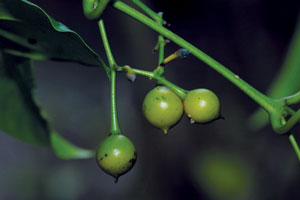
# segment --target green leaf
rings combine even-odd
[[[77,33],[71,30],[63,24],[55,20],[46,13],[46,12],[36,5],[26,0],[0,0],[0,38],[11,41],[15,45],[7,45],[7,43],[1,43],[0,46],[4,51],[14,55],[25,57],[38,60],[45,60],[49,59],[56,60],[72,61],[91,66],[103,66],[108,73],[109,69],[105,64],[100,56],[91,49],[82,39]]]
[[[81,159],[94,157],[94,152],[92,151],[77,147],[59,136],[57,132],[51,131],[45,119],[45,114],[39,107],[33,96],[33,92],[35,87],[34,78],[32,71],[32,64],[30,60],[26,58],[18,57],[4,53],[0,51],[0,130],[15,138],[28,143],[47,146],[51,146],[58,157],[65,159]]]
[[[0,53],[0,129],[12,136],[25,142],[36,144],[46,145],[50,142],[48,129],[46,121],[40,116],[40,111],[33,98],[32,97],[32,90],[34,86],[30,60],[19,57],[11,56],[6,54]]]
[[[293,37],[290,43],[289,49],[285,58],[285,60],[281,68],[274,79],[267,92],[267,95],[273,98],[277,99],[292,95],[300,90],[300,80],[299,78],[300,72],[300,16],[299,14],[298,20]],[[268,123],[268,115],[264,110],[260,108],[254,112],[251,116],[248,121],[248,127],[254,131],[261,129]]]
[[[65,159],[83,159],[95,157],[95,153],[94,151],[81,148],[78,147],[70,143],[59,135],[59,134],[53,131],[52,133],[51,131],[51,144],[54,151],[58,157]]]

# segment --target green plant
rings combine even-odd
[[[87,18],[92,20],[95,19],[99,18],[99,17],[103,12],[108,4],[111,0],[87,0],[83,1],[83,10],[86,17]]]
[[[205,123],[209,122],[218,118],[220,114],[220,103],[218,98],[212,91],[205,89],[194,89],[188,93],[184,101],[184,110],[188,117],[191,118],[191,122]]]
[[[148,93],[145,98],[143,102],[143,111],[144,115],[149,122],[156,127],[161,128],[166,135],[171,126],[175,125],[180,119],[182,115],[183,111],[183,107],[181,99],[173,92],[168,88],[164,86],[157,86]]]
[[[155,80],[160,84],[166,86],[171,90],[182,100],[186,100],[187,107],[189,107],[189,92],[167,80],[164,74],[166,64],[177,58],[183,58],[189,53],[205,63],[219,73],[252,99],[269,114],[269,121],[274,131],[279,134],[287,134],[300,160],[300,150],[292,133],[292,129],[300,120],[300,109],[294,112],[291,105],[300,103],[300,92],[296,92],[274,99],[258,91],[224,66],[194,46],[164,27],[166,23],[161,13],[155,13],[139,0],[132,0],[145,14],[119,0],[115,1],[103,0],[83,0],[83,8],[85,15],[88,19],[99,19],[98,24],[109,66],[107,66],[101,57],[88,46],[79,35],[51,17],[43,10],[36,5],[26,0],[1,0],[0,5],[0,103],[1,108],[0,121],[0,129],[10,135],[25,142],[47,146],[51,146],[58,157],[66,159],[84,159],[94,157],[95,151],[77,147],[63,138],[47,124],[46,115],[38,105],[33,95],[33,91],[35,87],[34,78],[32,71],[32,60],[53,60],[77,62],[87,66],[102,67],[106,73],[111,85],[111,125],[109,138],[119,138],[122,133],[119,127],[116,102],[116,72],[125,72],[129,80],[134,81],[137,74]],[[104,25],[104,20],[100,16],[108,5],[135,19],[155,31],[159,34],[157,44],[154,49],[159,52],[158,65],[153,71],[147,71],[131,67],[127,65],[123,66],[117,65],[110,48]],[[219,101],[211,95],[207,98],[212,99],[214,111],[206,118],[192,119],[199,122],[207,122],[217,117],[219,113]],[[170,56],[165,59],[164,50],[167,39],[172,41],[181,48]],[[177,119],[167,124],[154,124],[165,131],[180,118],[181,114],[173,110],[172,118]],[[105,170],[116,178],[127,171],[121,172],[120,168],[113,170],[105,164],[100,164]],[[102,149],[109,152],[111,147],[101,146],[97,156],[103,157]],[[124,158],[114,158],[113,163]],[[146,107],[154,102],[146,101]],[[125,169],[129,169],[133,165],[126,165]],[[133,154],[128,154],[127,161]],[[193,118],[195,115],[187,111]],[[299,85],[299,80],[296,81],[295,85]],[[134,151],[132,146],[130,152]],[[56,38],[50,41],[49,38]],[[299,34],[294,37],[299,38]]]
[[[128,172],[134,165],[136,161],[137,157],[137,155],[136,150],[134,145],[126,136],[122,135],[110,135],[102,141],[101,142],[98,147],[96,155],[97,161],[100,167],[107,173],[115,178],[116,178],[116,183],[120,176]]]

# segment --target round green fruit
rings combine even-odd
[[[136,150],[134,145],[126,136],[122,135],[110,135],[101,142],[98,147],[96,155],[97,161],[101,169],[102,169],[108,174],[112,176],[117,179],[122,175],[128,172],[134,165],[136,161],[137,157],[137,155]]]
[[[166,134],[169,128],[177,123],[180,119],[183,113],[183,105],[181,99],[171,90],[165,86],[157,86],[148,93],[145,98],[143,102],[143,111],[144,115],[149,122],[154,126],[163,130],[164,133]]]
[[[207,89],[194,89],[196,90],[189,91],[184,101],[184,110],[188,117],[191,118],[191,122],[205,123],[209,122],[218,118],[220,114],[220,103],[218,97],[211,91]]]

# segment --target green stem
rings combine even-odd
[[[291,135],[293,134],[289,135],[289,139],[294,149],[299,161],[300,161],[300,150],[298,145],[293,135]]]
[[[298,91],[298,92],[290,96],[286,97],[283,98],[278,101],[283,101],[285,105],[291,105],[295,104],[300,103],[300,91]]]
[[[163,77],[153,72],[142,70],[134,68],[131,67],[131,70],[137,74],[140,75],[148,77],[148,78],[157,80],[160,83],[168,87],[173,91],[183,100],[184,100],[186,96],[188,91],[187,91],[182,88],[177,86]],[[122,71],[122,67],[118,67],[119,70]]]
[[[158,37],[159,47],[159,54],[158,65],[159,65],[163,62],[164,58],[165,46],[165,40],[164,38],[160,33]],[[160,15],[160,18],[158,22],[161,26],[162,24],[162,15]]]
[[[100,32],[103,42],[103,43],[106,53],[110,68],[113,69],[116,64],[116,63],[112,54],[108,40],[104,24],[103,20],[101,19],[98,24]]]
[[[292,133],[291,135],[290,133],[289,138],[289,139],[294,149],[296,154],[297,154],[298,159],[300,162],[300,150],[298,145]],[[288,110],[289,114],[294,115],[296,112],[292,109],[288,107],[287,108],[287,112]]]
[[[159,34],[157,42],[156,49],[158,46],[159,52],[158,63],[158,67],[153,71],[156,75],[161,76],[163,76],[164,72],[164,67],[160,65],[163,63],[165,56],[164,58],[165,50],[165,43],[166,45],[164,37],[160,34]],[[160,17],[158,21],[156,22],[161,25],[162,25],[162,14],[163,13],[159,14],[159,18]]]
[[[98,22],[100,32],[103,42],[110,68],[111,68],[111,124],[110,133],[113,134],[121,134],[121,131],[119,127],[118,119],[117,115],[116,96],[116,73],[115,69],[116,63],[113,57],[110,47],[107,37],[105,29],[103,20],[100,20],[99,23]]]
[[[154,76],[154,80],[155,78],[159,83],[164,85],[168,87],[173,91],[183,100],[185,99],[188,92],[188,91],[183,89],[179,87],[167,80],[163,77],[159,76]]]
[[[112,5],[117,9],[149,27],[165,37],[169,39],[178,45],[190,51],[196,57],[204,62],[208,65],[226,78],[240,89],[250,97],[256,102],[270,113],[278,113],[281,107],[281,105],[277,102],[263,94],[258,91],[238,76],[216,61],[194,46],[172,32],[158,24],[154,21],[129,6],[121,1],[117,1]]]
[[[112,70],[111,73],[111,124],[110,133],[113,134],[121,134],[121,131],[119,127],[118,119],[117,114],[116,97],[116,74],[115,70]]]
[[[158,65],[159,65],[163,62],[164,58],[164,53],[165,41],[162,35],[160,35],[158,36],[159,46],[160,44],[159,50],[159,54]]]
[[[298,110],[292,114],[291,118],[283,125],[279,127],[274,129],[275,132],[281,134],[283,134],[289,132],[295,125],[296,124],[300,121],[300,109]]]
[[[131,1],[144,11],[146,14],[156,21],[159,21],[160,19],[160,18],[159,14],[158,14],[151,9],[142,2],[139,0],[131,0]],[[166,24],[166,21],[162,20],[162,24]]]

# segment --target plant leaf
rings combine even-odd
[[[94,151],[81,148],[78,147],[70,143],[59,135],[57,132],[52,131],[51,134],[51,145],[54,151],[58,157],[65,159],[83,159],[95,157],[95,153]]]
[[[267,95],[273,98],[277,99],[292,95],[300,90],[300,81],[299,77],[300,73],[300,19],[300,12],[299,14],[298,21],[294,31],[292,39],[286,56],[283,64],[281,68],[278,72],[277,75],[274,79],[267,92]],[[248,121],[248,126],[251,130],[256,131],[260,130],[267,124],[269,120],[267,112],[261,108],[255,111],[250,117]]]
[[[0,53],[0,124],[0,129],[12,136],[23,141],[35,144],[48,145],[50,141],[47,124],[45,120],[40,117],[40,111],[32,97],[32,90],[34,86],[33,77],[31,71],[31,61],[20,57],[11,56],[6,54]]]
[[[79,159],[90,158],[94,156],[94,152],[93,151],[80,148],[63,139],[57,132],[51,131],[45,119],[45,114],[39,107],[36,100],[33,97],[33,91],[35,87],[34,78],[32,71],[32,63],[29,59],[10,55],[2,52],[0,48],[0,130],[15,138],[28,143],[47,146],[51,146],[58,157],[65,159]]]
[[[0,46],[4,51],[14,55],[25,57],[38,60],[44,60],[48,59],[57,60],[72,61],[91,66],[103,66],[108,74],[109,69],[105,64],[100,56],[91,49],[82,39],[77,33],[71,30],[63,24],[55,20],[46,13],[46,12],[36,5],[26,0],[0,0],[0,37],[4,38],[15,44],[13,45],[7,45],[7,43],[1,43]]]

